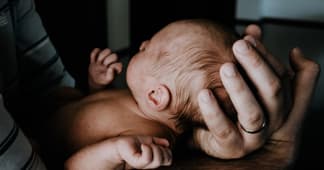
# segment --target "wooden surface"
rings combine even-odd
[[[278,165],[267,162],[268,161],[261,162],[257,160],[253,160],[254,158],[253,156],[249,156],[243,159],[235,160],[226,160],[216,159],[205,155],[201,153],[195,152],[197,153],[185,153],[181,155],[177,155],[177,156],[172,164],[172,166],[168,167],[162,167],[158,169],[161,170],[255,170],[260,169],[256,167],[262,167],[262,170],[281,170],[282,168]],[[258,166],[254,165],[258,164]]]

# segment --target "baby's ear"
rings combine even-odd
[[[166,85],[160,84],[159,84],[152,88],[151,88],[147,94],[147,100],[150,107],[157,111],[161,111],[167,108],[171,100],[171,97],[169,89]]]

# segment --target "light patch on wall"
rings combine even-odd
[[[129,0],[107,0],[106,3],[107,9],[106,7],[107,13],[107,36],[108,47],[115,51],[116,50],[118,50],[129,47],[130,43],[130,32],[129,11]]]

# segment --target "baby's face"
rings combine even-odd
[[[154,57],[152,53],[147,51],[147,47],[151,41],[147,40],[149,41],[144,41],[141,46],[138,53],[133,56],[130,61],[127,68],[126,77],[127,84],[132,93],[134,98],[141,108],[145,108],[142,105],[144,98],[145,91],[146,87],[150,86],[150,81],[148,81],[148,78],[150,74],[150,70],[149,68],[153,65],[154,59]]]

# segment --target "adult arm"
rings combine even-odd
[[[283,65],[270,55],[259,41],[251,36],[247,36],[242,40],[237,41],[234,45],[233,50],[236,57],[254,85],[257,91],[258,97],[262,107],[260,105],[233,64],[228,63],[223,65],[221,69],[221,78],[238,112],[238,122],[235,124],[228,120],[209,91],[204,89],[199,96],[199,102],[205,120],[209,130],[197,129],[194,132],[194,137],[195,145],[211,156],[222,158],[239,158],[261,147],[269,138],[274,139],[279,134],[279,140],[290,138],[289,142],[295,141],[295,137],[290,137],[298,131],[293,125],[299,125],[302,121],[313,91],[319,71],[319,66],[314,62],[303,57],[299,49],[292,50],[291,57],[291,63],[295,77],[290,76],[291,72],[283,67]],[[251,129],[258,129],[264,121],[267,121],[267,126],[259,132],[254,134],[248,133],[241,128]],[[293,100],[290,99],[289,81],[292,83],[293,95]],[[288,132],[292,135],[286,136],[287,132],[283,133],[285,127],[289,127]],[[289,112],[289,118],[285,119]],[[266,119],[265,113],[268,114]],[[292,102],[292,107],[289,106]]]
[[[41,19],[35,9],[35,5],[33,0],[15,0],[10,2],[9,6],[12,13],[13,29],[15,37],[16,53],[12,57],[17,57],[17,63],[19,74],[16,78],[18,83],[18,88],[8,88],[4,93],[6,106],[14,118],[25,133],[28,138],[33,138],[36,144],[43,143],[44,138],[44,134],[48,133],[47,129],[43,127],[47,125],[50,113],[55,111],[58,107],[78,98],[82,96],[81,92],[75,88],[75,81],[65,68],[61,59],[49,38],[42,24]],[[43,155],[43,159],[46,163],[47,161]],[[42,150],[47,147],[39,147]]]
[[[49,37],[42,24],[41,19],[35,9],[35,3],[31,0],[19,0],[15,1],[12,1],[11,6],[12,7],[14,24],[15,38],[17,50],[16,54],[18,59],[19,71],[19,96],[9,94],[6,102],[14,115],[22,126],[25,127],[25,123],[28,128],[33,120],[35,125],[41,123],[37,121],[34,118],[43,117],[38,120],[46,119],[47,114],[57,108],[57,106],[78,98],[81,96],[81,92],[75,88],[75,81],[65,68],[61,59],[58,53],[54,47]],[[27,110],[30,110],[28,112],[33,114],[26,114]]]
[[[15,30],[17,50],[17,54],[19,58],[19,66],[21,79],[20,83],[22,84],[23,91],[27,95],[44,96],[53,89],[59,86],[75,87],[75,82],[74,80],[65,68],[59,55],[52,43],[43,25],[40,17],[36,11],[34,1],[30,0],[19,0],[13,5],[15,13]]]

